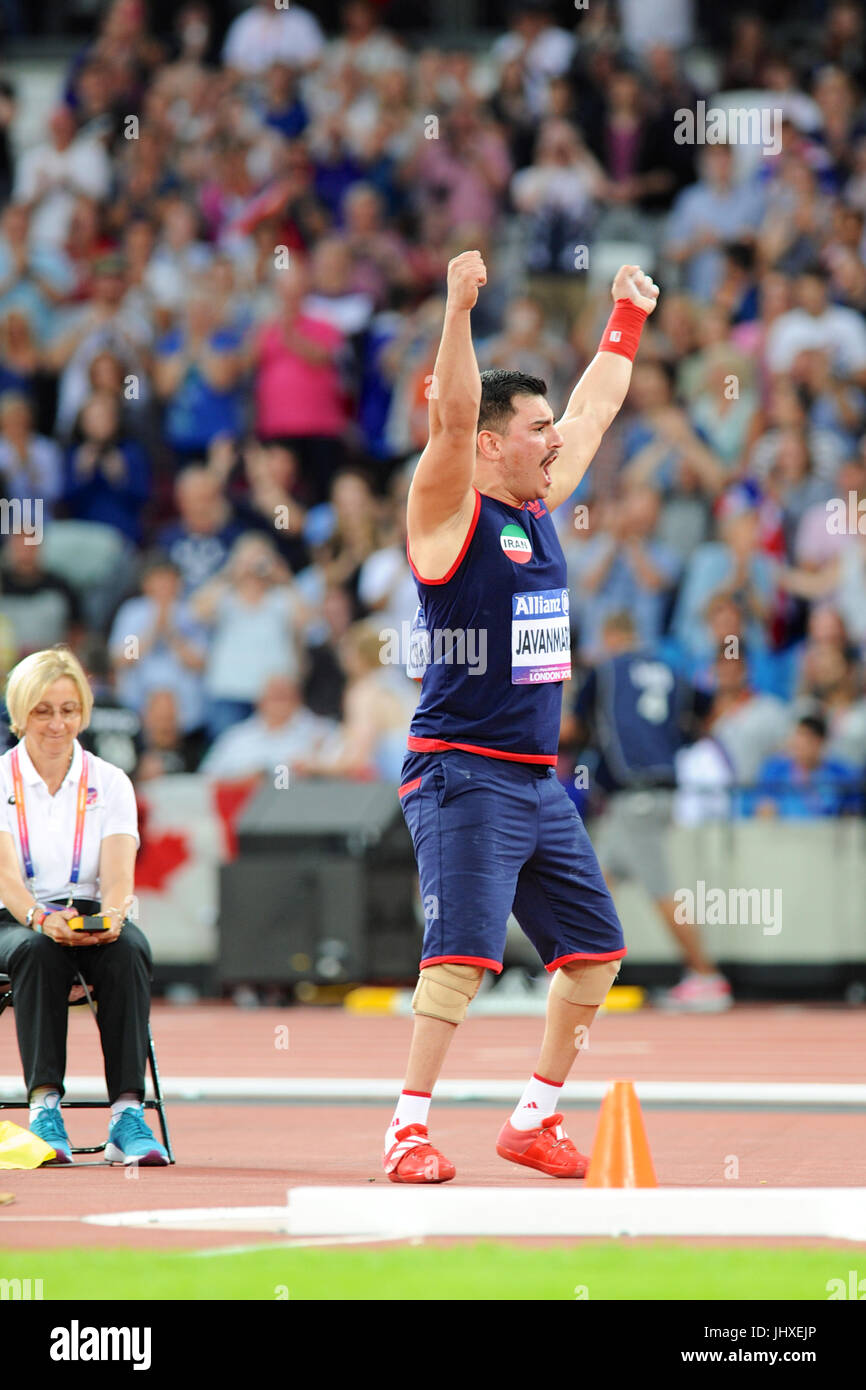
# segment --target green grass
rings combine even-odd
[[[847,1278],[855,1253],[837,1249],[689,1246],[672,1243],[635,1243],[622,1240],[530,1248],[504,1242],[467,1242],[450,1246],[390,1245],[370,1249],[274,1248],[206,1258],[189,1252],[154,1252],[130,1249],[0,1250],[0,1279],[41,1279],[44,1300],[121,1299],[372,1300],[569,1300],[587,1296],[590,1300],[779,1299],[827,1300],[827,1280]]]

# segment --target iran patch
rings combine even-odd
[[[509,524],[504,527],[500,534],[500,546],[507,557],[516,563],[523,564],[529,561],[532,557],[532,547],[529,539],[523,529],[518,524]]]

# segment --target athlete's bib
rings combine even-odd
[[[569,598],[567,589],[561,588],[512,594],[512,612],[511,635],[512,660],[511,677],[512,684],[544,683],[563,681],[571,677]]]

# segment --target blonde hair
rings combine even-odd
[[[5,690],[5,698],[11,730],[19,737],[23,736],[29,715],[39,703],[48,687],[61,678],[68,678],[76,685],[82,709],[81,730],[88,726],[93,705],[93,694],[83,668],[77,658],[68,647],[58,645],[52,648],[33,653],[20,661],[8,675]]]

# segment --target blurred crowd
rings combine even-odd
[[[416,597],[405,555],[405,496],[425,433],[448,258],[469,246],[482,250],[490,278],[472,318],[479,361],[544,377],[556,411],[593,355],[610,306],[608,284],[619,263],[637,261],[662,285],[661,307],[646,327],[627,402],[575,497],[556,514],[569,566],[577,659],[567,710],[585,674],[605,656],[605,621],[626,609],[642,643],[702,696],[699,731],[718,743],[738,782],[860,775],[866,770],[866,49],[863,7],[849,2],[792,6],[777,23],[734,7],[706,33],[690,0],[553,9],[540,0],[515,3],[493,41],[448,48],[388,26],[388,5],[348,0],[325,29],[311,9],[259,0],[226,22],[202,0],[179,5],[161,30],[140,0],[113,0],[64,73],[37,143],[17,148],[18,100],[13,71],[0,78],[0,486],[5,506],[43,500],[43,542],[4,521],[0,565],[0,666],[61,640],[82,656],[97,693],[91,746],[141,779],[181,770],[237,778],[285,764],[302,774],[396,779],[417,690],[401,661],[381,660],[384,630],[405,659]],[[678,113],[730,93],[779,117],[773,146],[680,141]],[[582,750],[564,744],[563,777]]]

